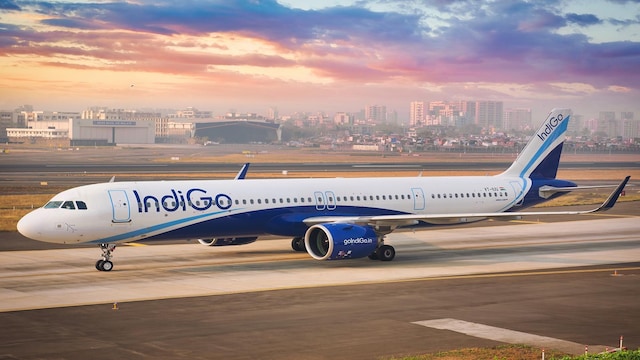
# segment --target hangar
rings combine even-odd
[[[195,136],[222,143],[248,143],[257,142],[268,143],[281,141],[282,135],[281,125],[269,122],[257,121],[222,121],[218,122],[195,123]]]
[[[72,146],[93,145],[122,144],[152,144],[155,142],[156,130],[156,121],[135,119],[127,120],[110,120],[88,119],[73,119],[69,130],[69,139]]]

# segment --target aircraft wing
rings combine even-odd
[[[400,226],[416,225],[420,221],[433,224],[443,224],[472,222],[485,219],[514,220],[529,216],[554,215],[578,215],[606,211],[613,207],[631,176],[627,176],[616,188],[602,204],[596,208],[588,210],[578,211],[565,211],[511,212],[477,213],[430,214],[411,214],[391,215],[369,216],[325,216],[313,217],[305,219],[304,223],[309,226],[317,224],[328,223],[347,223],[363,225],[380,226],[389,226],[394,228]]]

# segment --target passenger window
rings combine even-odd
[[[82,210],[87,210],[87,206],[85,202],[81,201],[76,201],[76,203],[77,209]]]
[[[62,208],[66,209],[75,210],[75,206],[73,202],[74,201],[66,201],[62,204]]]

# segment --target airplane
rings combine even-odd
[[[76,187],[57,194],[48,203],[24,216],[17,224],[18,232],[29,238],[50,243],[99,245],[102,255],[95,264],[96,270],[109,271],[113,270],[112,253],[118,244],[139,241],[197,239],[201,244],[211,246],[242,245],[254,242],[261,236],[270,235],[293,237],[291,247],[297,251],[305,251],[315,260],[338,260],[368,257],[373,260],[392,261],[396,250],[385,242],[386,235],[401,227],[422,227],[468,223],[486,219],[519,219],[526,216],[584,214],[608,210],[613,206],[629,180],[629,176],[620,182],[604,203],[595,209],[583,211],[526,212],[521,210],[576,190],[595,188],[591,186],[578,187],[574,182],[555,178],[571,113],[571,109],[553,109],[508,169],[495,176],[336,178],[296,179],[246,179],[247,163],[233,180],[204,180],[119,182],[113,181]]]

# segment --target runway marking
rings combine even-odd
[[[501,328],[450,318],[445,318],[441,319],[436,319],[412,322],[415,324],[431,328],[442,330],[448,330],[479,338],[502,342],[512,344],[522,344],[544,348],[550,348],[575,354],[579,354],[584,351],[585,345],[569,341],[543,336],[517,331]],[[598,352],[604,351],[606,347],[599,345],[589,345],[590,350]]]

